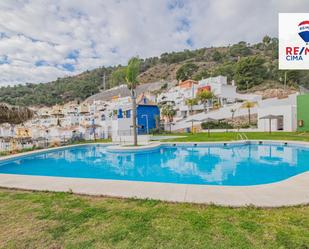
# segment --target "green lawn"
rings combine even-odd
[[[210,137],[208,137],[207,131],[206,133],[197,133],[193,134],[189,133],[181,134],[171,134],[174,135],[180,135],[185,136],[187,137],[164,140],[161,141],[190,142],[215,141],[226,141],[237,140],[237,134],[239,133],[233,132],[222,132],[210,133]],[[243,134],[246,134],[249,139],[274,140],[287,140],[308,141],[309,143],[309,133],[286,132],[274,132],[270,134],[267,132],[247,132]]]
[[[230,208],[189,204],[176,204],[153,201],[80,196],[67,193],[48,193],[16,191],[0,189],[0,247],[5,249],[12,248],[70,248],[74,249],[85,248],[223,248],[309,248],[309,207],[305,206],[273,209],[260,209],[251,207],[243,208]]]

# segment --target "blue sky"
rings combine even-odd
[[[265,34],[277,36],[277,21],[279,12],[309,12],[308,0],[205,0],[90,0],[0,0],[0,85],[10,85],[29,82],[35,83],[52,81],[59,77],[77,74],[84,71],[102,66],[125,64],[130,57],[137,55],[141,57],[157,56],[165,52],[212,46],[228,45],[242,40],[252,43],[260,41]]]

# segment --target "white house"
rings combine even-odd
[[[238,100],[247,101],[251,101],[256,102],[262,100],[262,98],[260,95],[252,94],[241,94],[236,92],[237,88],[234,81],[230,84],[227,83],[227,77],[223,76],[218,76],[216,77],[212,77],[205,79],[199,81],[199,83],[198,88],[202,88],[208,87],[208,90],[212,91],[218,98],[221,105],[223,106],[227,104],[235,103]]]

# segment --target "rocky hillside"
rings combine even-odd
[[[261,95],[264,99],[277,97],[280,98],[285,98],[289,95],[295,93],[299,91],[299,87],[297,85],[291,84],[284,87],[284,85],[280,83],[272,81],[265,81],[264,83],[253,87],[248,90],[243,91],[241,92],[247,93],[251,93]]]
[[[158,90],[155,86],[153,89],[157,91],[164,88],[168,82],[174,82],[191,78],[197,80],[211,76],[222,75],[227,76],[229,81],[235,80],[239,90],[243,92],[259,92],[267,97],[272,97],[278,95],[283,96],[298,89],[299,86],[309,86],[309,73],[306,71],[287,71],[287,90],[283,90],[284,72],[278,70],[278,39],[265,36],[262,42],[255,44],[249,44],[242,42],[226,47],[219,47],[203,48],[195,50],[187,50],[179,52],[164,53],[157,57],[141,59],[141,72],[139,78],[141,84],[153,82],[158,82],[162,83]],[[102,93],[104,89],[106,90],[125,83],[125,66],[118,66],[116,67],[101,67],[72,77],[60,78],[53,82],[37,84],[27,84],[0,88],[0,102],[6,102],[10,104],[31,106],[38,105],[51,105],[64,103],[73,100],[78,100],[82,101],[95,94],[110,94],[108,93]],[[106,80],[104,85],[103,83],[104,74]]]

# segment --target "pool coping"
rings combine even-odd
[[[99,142],[95,143],[85,143],[68,145],[56,147],[52,147],[43,149],[39,149],[31,151],[19,153],[14,154],[0,157],[0,162],[12,159],[26,157],[24,156],[29,156],[35,154],[39,154],[47,152],[58,151],[56,150],[61,150],[69,148],[80,147],[88,145],[102,145],[111,146],[116,144],[114,143],[102,143]]]
[[[163,145],[159,142],[151,142],[151,143],[144,145],[136,146],[132,146],[114,145],[110,145],[106,147],[106,151],[109,152],[125,153],[136,152],[144,152],[151,151],[157,149],[158,149]]]
[[[149,182],[82,178],[53,177],[45,176],[38,176],[7,174],[0,174],[0,187],[16,189],[44,191],[69,192],[79,194],[128,198],[149,199],[153,199],[172,202],[184,202],[238,207],[251,205],[259,207],[275,207],[299,205],[309,204],[309,171],[303,173],[278,182],[266,184],[247,186],[228,186],[206,185],[184,184]],[[248,140],[244,141],[210,142],[163,142],[160,144],[177,145],[194,145],[192,146],[215,144],[242,144],[247,141],[253,142],[257,142],[261,141],[268,144],[286,144],[299,145],[309,147],[309,143],[301,141],[265,140]],[[68,148],[89,145],[105,145],[107,146],[113,143],[92,143],[90,144],[79,144],[22,153],[1,158],[0,161],[8,160],[33,154],[41,153]]]

